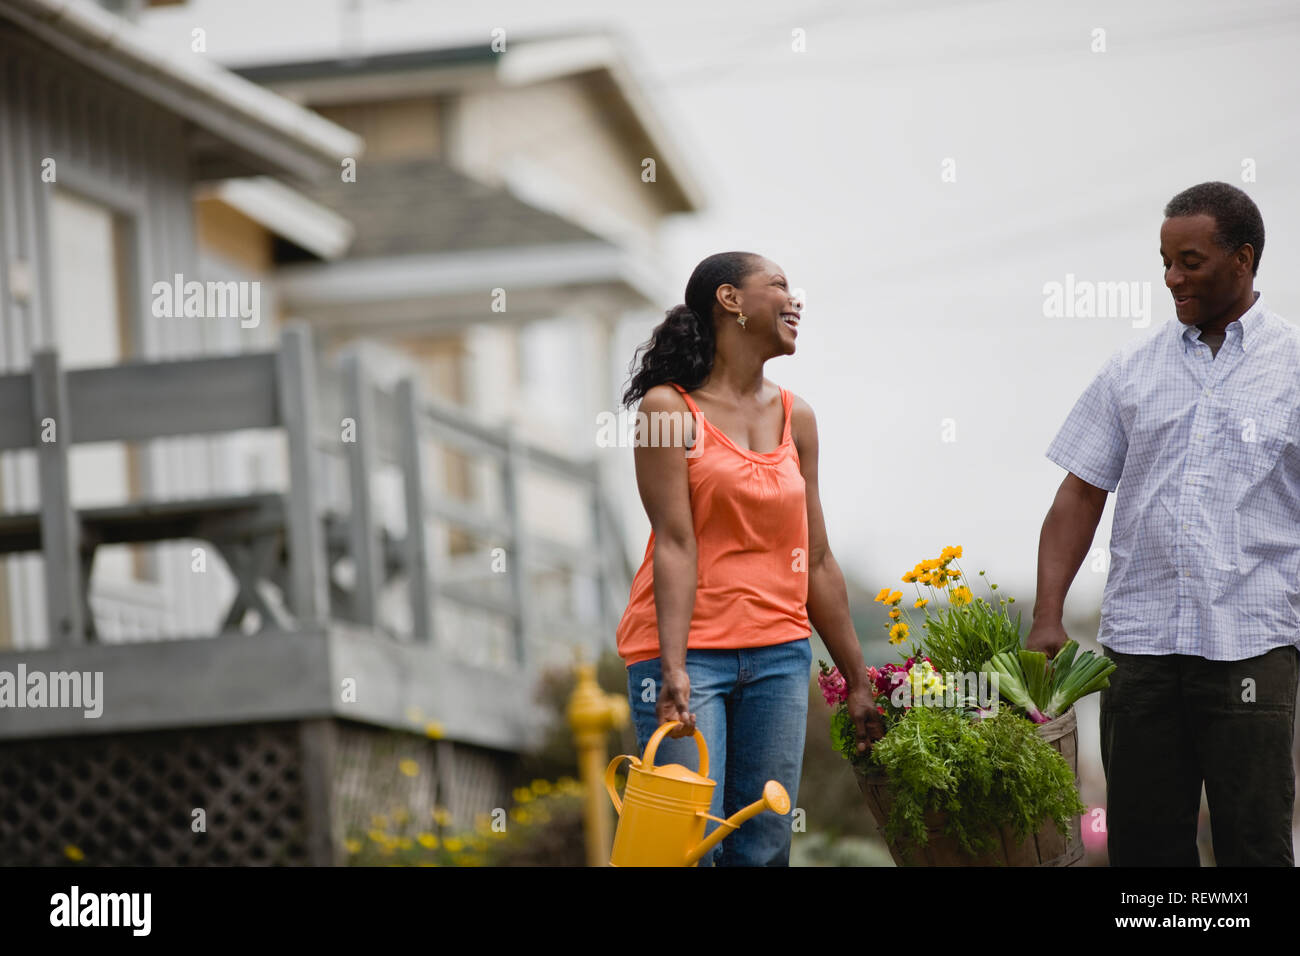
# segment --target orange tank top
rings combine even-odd
[[[806,609],[808,589],[808,530],[805,486],[791,429],[792,393],[781,388],[785,424],[780,447],[764,454],[741,448],[706,420],[689,393],[675,383],[695,417],[697,451],[687,456],[691,505],[697,548],[697,578],[694,608],[687,641],[688,649],[736,649],[784,643],[811,636],[811,626]],[[654,533],[652,529],[642,562],[632,582],[629,602],[617,630],[617,649],[627,665],[660,656],[653,578]]]

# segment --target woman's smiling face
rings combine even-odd
[[[743,288],[743,307],[747,318],[746,329],[767,332],[781,343],[780,351],[786,354],[793,353],[803,305],[794,294],[782,269],[772,261],[764,259],[758,269],[746,278]]]

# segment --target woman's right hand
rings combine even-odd
[[[676,720],[682,725],[670,731],[669,736],[674,738],[692,735],[695,730],[695,714],[689,711],[690,693],[690,681],[685,667],[663,670],[660,691],[656,704],[656,715],[659,727],[666,722]]]

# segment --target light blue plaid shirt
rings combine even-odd
[[[1300,330],[1267,309],[1259,297],[1247,312],[1229,325],[1216,357],[1195,328],[1172,318],[1147,339],[1118,348],[1080,397],[1047,450],[1047,457],[1088,483],[1117,493],[1098,641],[1119,653],[1196,655],[1213,660],[1237,660],[1261,654],[1277,646],[1300,645]]]

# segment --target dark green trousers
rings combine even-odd
[[[1196,840],[1202,784],[1208,801],[1216,865],[1225,866],[1293,866],[1292,823],[1295,798],[1295,771],[1292,753],[1300,651],[1289,645],[1246,660],[1225,662],[1184,655],[1133,655],[1104,650],[1117,666],[1100,698],[1101,751],[1107,786],[1106,820],[1110,866],[1200,866]]]

